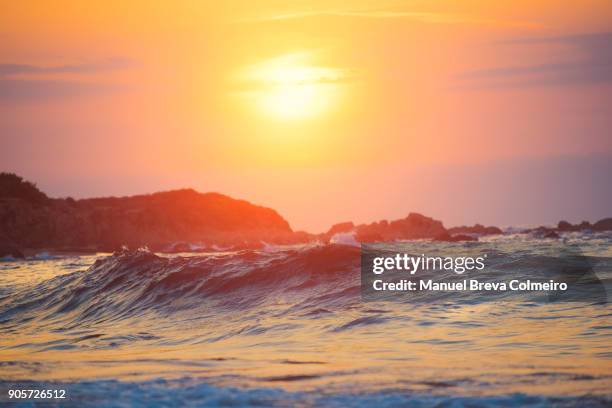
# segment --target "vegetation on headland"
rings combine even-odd
[[[0,175],[0,199],[20,199],[30,203],[40,204],[48,201],[49,199],[46,194],[39,190],[35,184],[25,180],[21,177],[13,173],[2,172]]]

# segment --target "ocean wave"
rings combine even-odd
[[[188,311],[235,311],[273,303],[284,298],[291,298],[291,312],[311,314],[318,310],[330,310],[349,306],[361,300],[360,274],[361,250],[351,245],[328,244],[299,247],[272,248],[169,257],[160,256],[146,250],[129,251],[125,250],[97,260],[85,271],[70,272],[28,287],[16,289],[0,297],[0,323],[17,324],[33,320],[44,321],[59,319],[74,324],[124,319],[153,313],[165,315]],[[574,255],[557,258],[546,253],[510,252],[491,250],[486,271],[472,271],[465,277],[446,271],[430,271],[429,275],[445,281],[470,278],[483,280],[527,278],[538,275],[581,283],[576,299],[597,302],[606,299],[605,285],[609,283],[609,279],[601,280],[592,271],[592,264],[600,262],[599,258]],[[403,297],[402,301],[428,303],[446,301],[469,304],[501,299],[516,298],[522,301],[533,301],[541,294],[491,293],[486,296],[470,291],[459,293],[423,291]],[[439,251],[468,251],[479,250],[479,244],[473,244],[468,248],[454,244],[439,244]],[[407,244],[406,251],[419,251],[413,244]],[[418,277],[424,279],[428,277],[427,273],[421,271]],[[384,249],[392,254],[393,246]]]
[[[0,299],[0,322],[10,321],[15,324],[32,320],[46,320],[66,317],[81,322],[115,318],[127,318],[151,311],[167,314],[187,309],[201,308],[205,303],[211,307],[232,308],[246,307],[283,293],[294,293],[296,297],[305,300],[312,295],[318,297],[328,290],[358,286],[359,262],[359,249],[337,245],[323,245],[301,249],[289,249],[282,251],[263,251],[247,250],[236,252],[184,257],[162,257],[145,250],[119,252],[98,260],[86,270],[65,274],[24,289]]]
[[[465,256],[469,251],[488,251],[487,271],[466,273],[467,279],[510,279],[542,273],[596,271],[582,303],[538,302],[532,294],[514,297],[511,303],[504,303],[512,294],[499,297],[469,291],[458,293],[422,291],[392,301],[364,302],[361,281],[362,249],[349,245],[268,246],[261,249],[161,256],[146,250],[123,251],[104,257],[89,256],[20,261],[0,264],[0,379],[0,386],[67,388],[70,398],[62,406],[171,406],[215,406],[225,402],[239,406],[486,406],[604,406],[609,403],[609,378],[600,370],[609,358],[610,325],[608,305],[596,301],[596,289],[611,284],[612,259],[604,255],[598,243],[586,251],[570,251],[578,268],[564,270],[558,259],[559,252],[552,242],[531,242],[520,247],[512,241],[492,246],[488,243],[425,243],[428,255]],[[399,247],[407,253],[421,255],[424,242],[402,242],[382,246],[390,255]],[[430,271],[422,277],[441,273],[446,281],[453,272]],[[456,368],[441,370],[440,358],[453,360],[442,365]],[[55,383],[27,382],[31,379],[64,381]],[[87,381],[75,382],[75,373]],[[483,364],[491,364],[490,370],[482,370]]]

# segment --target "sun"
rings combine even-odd
[[[307,83],[292,82],[271,86],[270,90],[262,91],[259,100],[260,108],[266,113],[282,119],[296,119],[312,117],[317,115],[325,111],[326,106],[329,102],[327,92],[318,85]]]
[[[289,54],[254,66],[247,70],[247,78],[256,84],[255,90],[251,94],[251,98],[261,113],[269,117],[280,120],[296,120],[313,118],[324,114],[329,111],[336,100],[338,95],[338,81],[341,75],[338,71],[330,68],[316,66],[309,63],[304,54]]]

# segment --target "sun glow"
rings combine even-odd
[[[321,115],[330,110],[338,95],[338,82],[342,75],[339,71],[334,69],[309,65],[306,56],[302,54],[289,54],[252,67],[247,70],[247,79],[256,83],[256,90],[250,94],[257,107],[263,113],[276,119],[289,120],[312,118]]]
[[[280,118],[289,119],[305,118],[314,116],[325,110],[326,101],[323,99],[322,90],[318,89],[317,85],[297,83],[290,83],[288,84],[278,85],[263,93],[259,102],[264,111]]]

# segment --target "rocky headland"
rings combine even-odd
[[[94,198],[77,200],[49,198],[32,184],[14,175],[0,173],[0,256],[18,256],[22,250],[30,249],[60,251],[115,251],[124,246],[135,248],[146,246],[157,251],[173,251],[183,243],[197,243],[203,247],[215,245],[219,247],[247,247],[259,245],[263,242],[288,244],[303,240],[305,234],[292,231],[287,221],[274,210],[216,193],[201,193],[188,189],[125,197]]]
[[[405,218],[355,225],[352,221],[335,224],[326,233],[316,234],[292,230],[288,222],[274,210],[216,193],[200,193],[191,188],[136,196],[80,199],[64,198],[50,198],[33,184],[12,173],[0,173],[0,257],[20,258],[31,252],[52,251],[83,252],[110,252],[126,247],[132,248],[147,247],[158,252],[183,252],[213,249],[259,248],[266,244],[293,244],[311,242],[334,242],[334,236],[345,234],[358,242],[380,242],[400,240],[427,239],[446,242],[475,241],[481,236],[503,234],[499,227],[479,225],[445,228],[441,221],[416,213],[410,213]],[[522,231],[543,238],[559,238],[561,234],[579,231],[612,231],[612,217],[593,223],[585,222],[574,225],[562,220],[556,227],[540,227]]]

